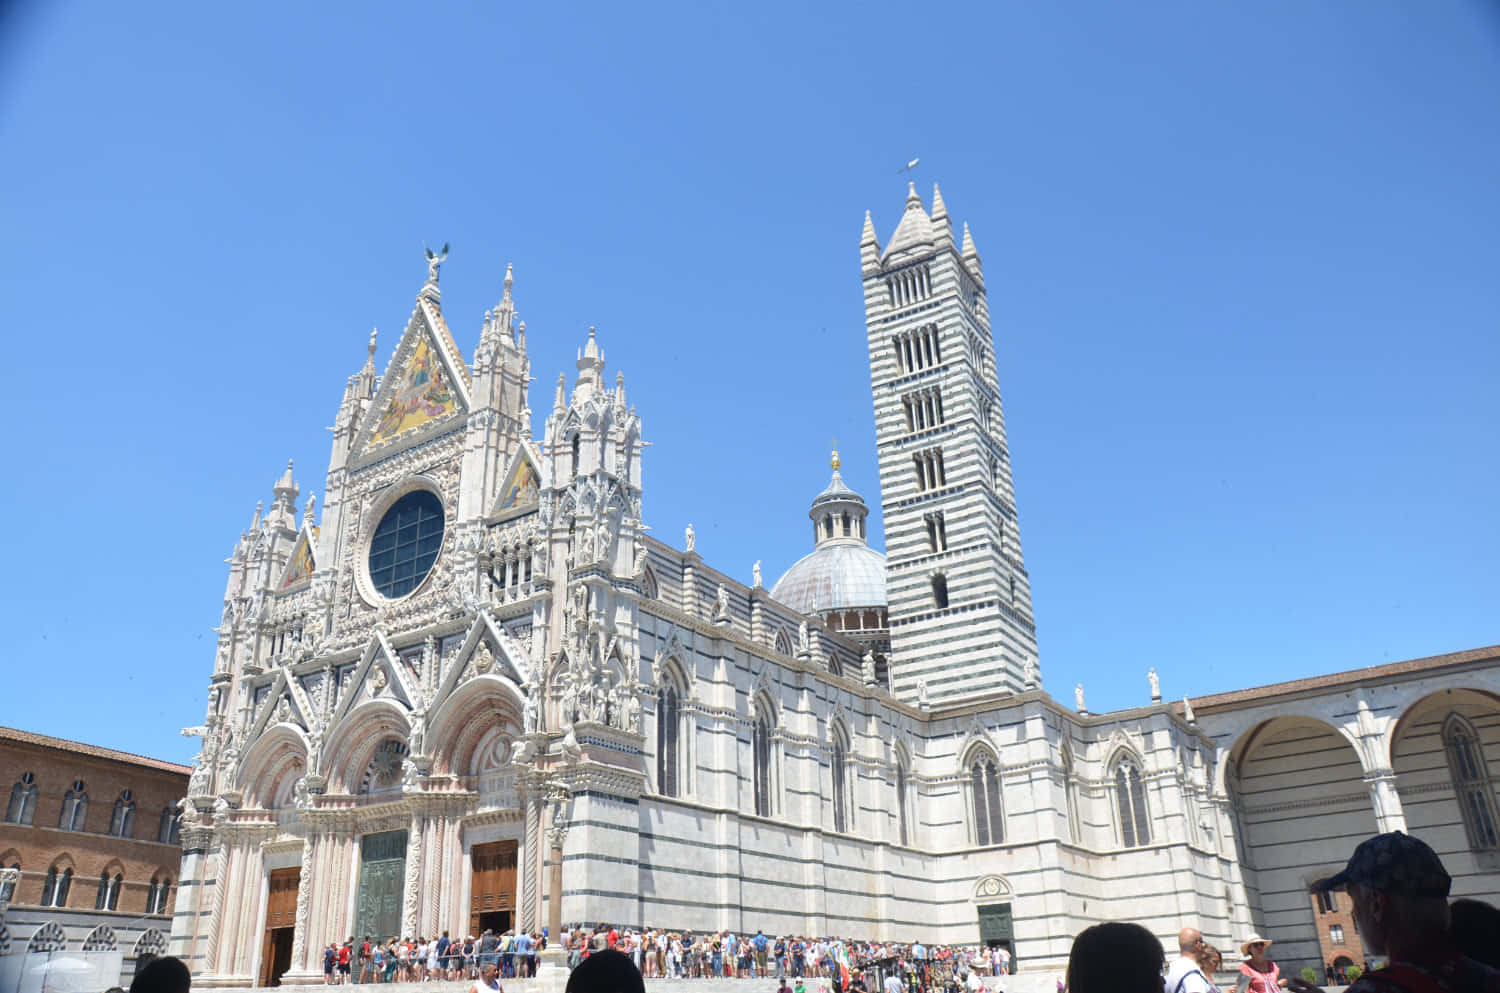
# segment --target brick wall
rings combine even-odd
[[[181,857],[180,845],[158,843],[162,811],[187,793],[187,768],[30,734],[18,741],[19,734],[0,730],[0,815],[7,814],[13,786],[26,773],[32,773],[39,791],[31,825],[0,821],[0,866],[20,865],[22,876],[11,901],[18,906],[39,905],[49,867],[74,869],[66,907],[94,909],[101,872],[123,875],[115,913],[134,916],[145,914],[152,877],[172,880],[165,913],[171,914]],[[85,783],[88,805],[82,831],[62,830],[58,825],[65,794],[77,779]],[[137,808],[129,838],[109,835],[115,802],[129,788]]]

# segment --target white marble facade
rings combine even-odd
[[[1307,886],[1363,833],[1404,824],[1431,836],[1468,893],[1493,895],[1493,842],[1460,811],[1444,741],[1455,715],[1474,737],[1492,817],[1500,690],[1494,649],[1180,704],[1153,699],[1141,673],[1143,707],[1096,716],[1060,705],[1041,689],[1025,588],[1003,618],[989,686],[968,644],[955,690],[929,695],[922,675],[941,654],[941,634],[975,612],[964,574],[992,592],[1022,572],[1008,462],[980,530],[1008,529],[998,559],[969,556],[953,568],[949,614],[932,609],[930,583],[889,582],[890,657],[815,612],[804,614],[704,563],[688,534],[682,550],[648,536],[642,526],[642,423],[590,329],[571,386],[560,376],[541,441],[531,438],[525,327],[514,315],[510,274],[468,363],[446,327],[435,256],[405,334],[382,377],[371,359],[348,381],[338,410],[321,520],[288,469],[233,550],[202,739],[183,820],[184,858],[171,950],[190,961],[197,985],[248,985],[264,974],[274,874],[298,869],[289,979],[317,979],[322,945],[354,933],[369,910],[358,894],[386,871],[390,930],[413,935],[470,929],[475,846],[516,843],[512,923],[539,928],[548,921],[550,858],[561,843],[563,920],[975,943],[983,908],[1009,908],[1012,946],[1022,967],[1057,968],[1077,930],[1100,919],[1138,919],[1165,936],[1189,919],[1224,948],[1252,929],[1311,927]],[[436,560],[403,579],[379,549],[405,547],[397,517],[436,545]],[[950,234],[926,247],[978,268],[970,237],[956,250]],[[405,831],[405,857],[377,859],[372,838]],[[936,227],[917,199],[901,224]],[[1004,447],[996,391],[987,442]],[[992,352],[946,347],[974,357],[994,381]],[[947,533],[957,536],[968,511],[955,504]],[[426,501],[438,517],[399,516]],[[890,568],[922,558],[907,548]]]

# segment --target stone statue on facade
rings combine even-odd
[[[307,778],[305,775],[297,778],[293,786],[294,806],[302,810],[308,810],[312,805],[311,796],[307,782]]]
[[[1038,665],[1034,657],[1028,656],[1025,661],[1023,668],[1023,674],[1024,684],[1026,688],[1036,688],[1040,686],[1040,677]]]
[[[624,705],[624,715],[621,729],[634,733],[640,733],[641,715],[641,706],[637,695],[633,689],[626,689]]]
[[[685,551],[692,554],[695,550],[695,531],[693,526],[690,522],[685,529]]]
[[[571,764],[581,759],[582,755],[582,747],[577,738],[574,727],[570,723],[568,727],[561,746],[565,763]]]
[[[1189,725],[1196,724],[1195,716],[1189,699],[1185,696],[1183,700],[1185,718]]]
[[[797,647],[799,653],[809,653],[811,649],[809,626],[805,620],[799,622]]]
[[[1075,696],[1076,710],[1080,713],[1087,713],[1083,686],[1080,682],[1075,688]]]
[[[924,679],[918,681],[918,703],[921,708],[926,709],[929,705],[929,692],[927,683]]]
[[[528,684],[525,688],[523,704],[523,732],[529,734],[538,730],[538,709],[536,697],[536,687],[532,684]]]
[[[715,618],[727,618],[729,615],[729,596],[727,588],[724,584],[719,584],[716,595],[715,606]]]
[[[1150,688],[1152,701],[1161,701],[1161,696],[1160,681],[1154,667],[1148,669],[1147,675]]]
[[[758,588],[763,588],[763,582],[761,560],[756,560],[752,568],[753,583],[753,587]]]
[[[864,653],[861,660],[862,663],[861,668],[862,680],[866,685],[873,686],[876,682],[876,666],[874,654],[872,649],[867,648]]]

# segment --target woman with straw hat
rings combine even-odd
[[[1245,960],[1240,967],[1240,977],[1235,989],[1252,993],[1274,993],[1287,985],[1287,981],[1280,977],[1279,967],[1267,957],[1267,950],[1272,942],[1255,934],[1240,947]]]

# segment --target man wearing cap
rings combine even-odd
[[[1424,842],[1398,831],[1374,836],[1359,844],[1343,871],[1319,885],[1321,891],[1343,887],[1351,896],[1354,920],[1368,952],[1388,957],[1388,966],[1366,973],[1348,988],[1349,993],[1500,993],[1500,971],[1462,956],[1451,941],[1448,896],[1452,881],[1435,852]],[[1317,993],[1319,988],[1297,977],[1289,977],[1288,988],[1296,993]]]

